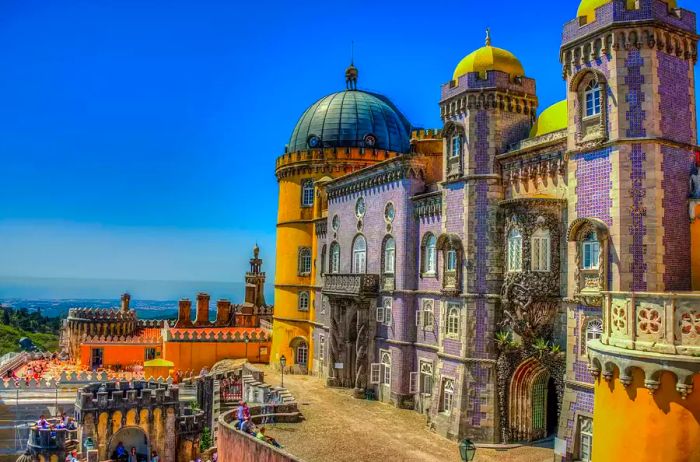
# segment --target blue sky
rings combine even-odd
[[[411,1],[278,1],[258,2],[206,1],[62,1],[4,0],[0,5],[0,161],[3,187],[0,193],[0,276],[80,277],[220,281],[241,280],[254,241],[259,241],[268,272],[272,273],[277,194],[273,160],[281,154],[298,117],[315,99],[344,87],[343,74],[350,57],[350,42],[355,40],[355,62],[360,71],[359,87],[388,95],[415,126],[439,127],[439,85],[449,80],[459,59],[484,43],[484,29],[491,26],[493,45],[511,50],[522,60],[528,76],[537,79],[540,109],[563,98],[564,89],[558,57],[562,24],[576,16],[577,1],[481,2],[464,1],[447,4]]]

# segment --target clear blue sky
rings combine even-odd
[[[5,0],[0,3],[0,161],[3,187],[0,193],[0,275],[25,276],[239,281],[254,241],[259,241],[268,272],[272,273],[277,194],[273,160],[281,154],[298,117],[315,99],[344,87],[343,74],[350,57],[350,42],[355,41],[355,62],[360,71],[359,87],[387,94],[415,126],[440,127],[438,104],[440,84],[449,80],[459,59],[484,43],[484,28],[492,27],[493,45],[511,50],[521,59],[529,76],[537,79],[541,109],[565,96],[558,55],[562,23],[575,17],[578,1],[461,1],[448,4],[422,1],[163,1],[63,1]]]

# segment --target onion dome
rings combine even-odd
[[[568,124],[568,107],[567,100],[563,100],[548,107],[540,114],[530,132],[530,137],[536,137],[555,132],[566,128]]]
[[[612,3],[613,0],[582,0],[578,8],[577,17],[587,17],[586,23],[589,23],[595,20],[595,10],[600,7],[609,3]],[[666,0],[666,2],[670,8],[677,8],[677,0]]]
[[[478,49],[462,59],[457,66],[453,74],[453,81],[464,75],[473,72],[484,73],[488,71],[500,71],[508,74],[512,77],[521,77],[525,75],[524,69],[520,61],[509,51],[499,48],[491,46],[490,31],[487,29],[486,43],[484,47]]]
[[[333,93],[318,100],[305,111],[294,128],[287,150],[289,152],[328,147],[352,147],[380,149],[402,153],[408,152],[410,145],[410,123],[390,101],[382,95],[349,88],[345,91]]]

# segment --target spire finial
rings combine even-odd
[[[491,39],[490,28],[487,27],[486,30],[486,37],[485,42],[486,46],[491,46]]]
[[[351,46],[351,62],[350,66],[346,69],[345,73],[346,87],[347,90],[356,90],[357,88],[358,71],[354,64],[354,39]]]

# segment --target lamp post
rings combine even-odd
[[[470,462],[474,459],[476,451],[476,447],[471,440],[467,439],[463,439],[459,445],[459,449],[462,462]]]
[[[286,364],[286,359],[285,355],[283,355],[280,357],[281,375],[281,385],[283,389],[284,387],[284,372]]]
[[[244,337],[245,349],[245,358],[247,361],[248,357],[248,349],[249,337],[247,336]]]

